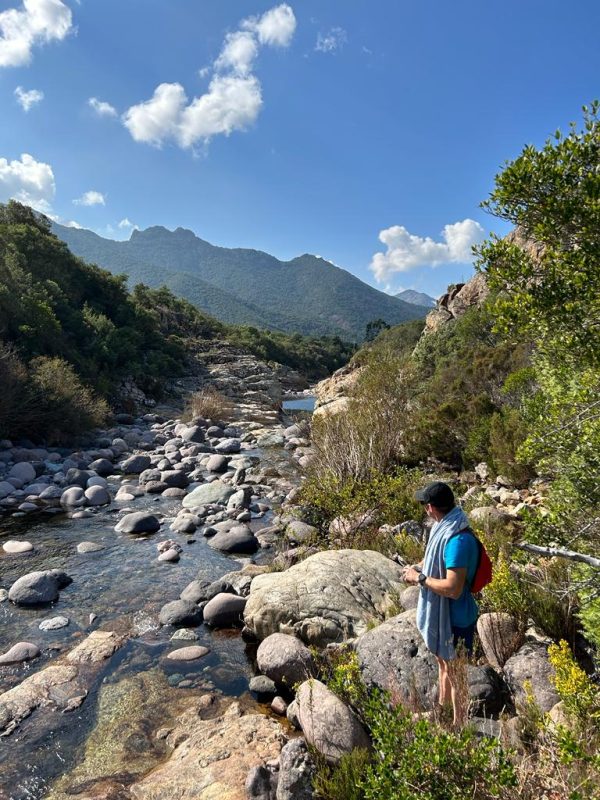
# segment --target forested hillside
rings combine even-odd
[[[129,241],[119,242],[105,239],[92,232],[53,224],[53,229],[75,254],[116,274],[127,274],[131,286],[141,282],[155,288],[164,285],[199,308],[223,321],[312,336],[336,335],[348,341],[362,341],[367,323],[380,318],[390,325],[425,316],[425,309],[374,289],[346,271],[321,258],[306,254],[285,263],[268,254],[257,250],[217,247],[195,236],[192,231],[179,228],[172,232],[158,225],[142,231],[134,230]]]
[[[337,338],[319,339],[260,331],[254,327],[230,327],[207,315],[164,287],[153,289],[138,283],[129,293],[125,276],[116,276],[73,255],[62,241],[50,232],[50,222],[27,207],[14,202],[0,208],[0,384],[4,387],[0,400],[0,436],[23,436],[39,440],[58,439],[62,434],[73,435],[103,420],[123,378],[131,378],[149,396],[160,397],[166,380],[178,376],[185,370],[189,343],[196,339],[225,339],[260,358],[286,364],[313,378],[323,377],[348,359],[353,349]]]

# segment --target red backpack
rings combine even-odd
[[[466,528],[455,533],[451,538],[462,533],[468,533],[472,535],[477,543],[478,547],[478,562],[474,577],[470,587],[471,594],[477,594],[486,586],[491,582],[493,574],[493,568],[491,560],[482,542],[480,541],[471,528]]]

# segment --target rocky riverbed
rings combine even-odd
[[[125,786],[163,760],[169,748],[158,731],[204,697],[210,716],[226,712],[232,698],[239,697],[245,710],[266,711],[249,691],[255,649],[240,638],[245,599],[253,576],[265,570],[278,536],[272,522],[277,509],[299,482],[295,452],[308,444],[296,426],[264,425],[241,418],[234,428],[197,418],[187,424],[150,414],[136,418],[121,414],[113,428],[97,432],[84,448],[74,451],[15,446],[9,441],[0,442],[0,654],[0,797],[13,799],[68,795],[77,787],[116,782]]]
[[[317,532],[292,504],[311,449],[302,424],[259,423],[255,406],[250,419],[239,413],[233,426],[200,418],[184,422],[155,414],[118,417],[114,427],[98,432],[77,451],[0,444],[0,620],[0,799],[161,800],[196,798],[203,800],[309,800],[314,764],[307,743],[333,763],[354,747],[369,747],[368,735],[350,708],[319,682],[314,649],[353,648],[364,682],[419,702],[425,710],[436,703],[437,665],[423,645],[415,625],[416,588],[404,586],[400,564],[378,552],[343,549],[318,551]],[[513,736],[515,718],[501,725],[499,714],[510,717],[529,684],[541,709],[560,717],[558,698],[550,680],[547,641],[537,629],[517,630],[509,615],[487,614],[480,619],[478,631],[487,662],[469,666],[468,679],[474,725],[485,735]],[[474,522],[517,522],[523,506],[540,501],[539,492],[491,484],[482,464],[476,474],[463,476],[472,486],[463,499],[483,498],[484,504],[471,512]],[[334,519],[330,533],[337,536],[354,521]],[[411,536],[423,537],[419,523],[408,521]]]

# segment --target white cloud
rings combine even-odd
[[[290,44],[296,25],[294,13],[289,5],[283,4],[268,11],[260,17],[243,20],[238,31],[227,34],[220,53],[212,66],[213,72],[206,93],[190,100],[181,83],[165,83],[158,85],[150,99],[130,107],[121,119],[135,141],[143,142],[159,147],[171,140],[183,148],[192,148],[199,144],[207,144],[214,135],[228,135],[237,130],[245,130],[256,120],[262,106],[261,84],[252,71],[261,45],[285,47]],[[199,72],[203,78],[211,72],[205,68]]]
[[[138,226],[130,221],[128,218],[123,218],[118,224],[118,228],[124,230],[134,229],[139,230]]]
[[[293,37],[296,27],[296,19],[292,8],[287,4],[282,4],[269,10],[259,18],[250,18],[242,22],[242,27],[256,32],[260,44],[283,47],[289,46]]]
[[[216,76],[211,80],[207,93],[195,99],[182,111],[177,138],[182,147],[189,147],[200,141],[207,141],[215,135],[220,134],[228,135],[235,130],[243,130],[256,120],[262,104],[261,86],[257,78],[253,76],[244,77],[230,76]]]
[[[61,0],[23,0],[22,7],[9,9],[0,13],[0,67],[13,67],[27,65],[31,60],[32,48],[37,45],[66,38],[72,26],[72,12]]]
[[[89,190],[80,197],[72,201],[75,205],[86,206],[105,205],[105,196],[100,192],[93,190]]]
[[[15,199],[24,204],[29,205],[36,209],[45,213],[49,211],[55,194],[55,184],[53,171],[51,166],[45,163],[36,161],[30,154],[22,154],[21,159],[10,161],[4,158],[0,158],[0,202],[5,202],[11,199]]]
[[[258,44],[254,35],[248,31],[239,31],[227,35],[224,46],[214,65],[216,70],[225,71],[230,69],[241,75],[247,75],[252,69],[255,59],[258,54]]]
[[[182,86],[178,83],[172,84],[163,83],[156,88],[153,97],[149,100],[129,108],[123,116],[123,122],[129,131],[134,140],[160,146],[164,140],[177,137],[182,113],[187,101],[187,97]]]
[[[413,269],[424,266],[434,267],[447,263],[467,263],[473,260],[471,247],[482,241],[484,234],[482,226],[471,218],[456,223],[446,225],[442,232],[442,241],[437,242],[429,237],[422,237],[412,234],[403,226],[393,226],[380,232],[379,239],[387,248],[386,252],[378,252],[373,257],[369,267],[378,281],[386,281],[392,274],[407,272]]]
[[[34,89],[26,91],[20,85],[15,89],[14,94],[19,104],[25,112],[29,112],[30,108],[42,101],[44,97],[44,93],[42,91]]]
[[[326,33],[318,33],[317,40],[315,47],[316,52],[331,53],[341,49],[347,41],[347,33],[342,27],[334,27]]]
[[[88,104],[98,116],[105,117],[117,117],[117,111],[109,102],[101,101],[95,97],[93,97],[88,99]]]

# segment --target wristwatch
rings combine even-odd
[[[422,587],[423,587],[428,576],[427,576],[422,572],[420,572],[418,578],[418,584]]]

